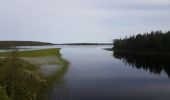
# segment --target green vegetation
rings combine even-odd
[[[53,45],[55,44],[45,42],[31,41],[0,41],[0,49],[10,49],[11,46],[36,46],[49,45]]]
[[[44,49],[38,50],[24,51],[19,51],[18,54],[19,57],[35,57],[50,56],[59,56],[60,54],[59,50],[61,49],[58,48],[54,48],[50,49]],[[11,55],[11,52],[0,52],[0,56],[4,56],[2,57],[7,56]]]
[[[144,33],[143,35],[139,34],[135,36],[125,37],[127,38],[122,39],[118,39],[114,40],[114,48],[113,46],[114,51],[123,52],[145,52],[147,55],[148,51],[150,53],[160,53],[169,54],[170,52],[170,31],[164,33],[161,31],[157,31],[153,32],[153,31],[150,33]]]
[[[34,65],[28,63],[17,58],[13,57],[11,59],[11,57],[9,58],[1,59],[0,68],[0,87],[2,87],[2,94],[0,94],[4,96],[4,98],[8,98],[10,100],[36,100],[40,98],[39,96],[40,96],[42,90],[45,86],[45,83],[46,81],[40,73],[38,73],[38,67]]]
[[[10,100],[7,94],[6,95],[6,91],[5,88],[1,87],[0,88],[0,100]]]
[[[55,48],[56,49],[45,49],[41,50],[25,51],[15,51],[11,53],[12,52],[1,52],[0,65],[0,100],[44,100],[47,92],[54,84],[56,81],[64,75],[68,68],[68,62],[63,59],[62,58],[59,49]],[[30,59],[33,58],[40,57],[42,58],[47,56],[56,56],[57,63],[56,66],[59,65],[59,69],[54,73],[49,75],[50,76],[44,76],[42,72],[40,72],[40,66],[37,64],[28,63],[26,60],[21,60],[23,59],[19,57],[29,57]]]

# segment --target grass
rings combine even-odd
[[[5,78],[3,77],[10,77],[11,80],[10,80],[9,84],[5,83],[5,86],[2,84],[0,84],[0,96],[0,100],[23,100],[19,98],[25,98],[24,100],[30,100],[30,97],[35,98],[31,100],[43,100],[47,98],[47,100],[48,100],[48,91],[50,91],[56,82],[57,81],[62,78],[67,71],[68,69],[69,62],[62,58],[61,54],[60,53],[60,48],[53,48],[51,49],[34,50],[28,51],[19,51],[15,53],[16,52],[0,52],[0,56],[5,58],[0,58],[0,83],[2,83],[6,82]],[[44,76],[39,70],[39,68],[40,66],[27,61],[22,60],[22,56],[24,58],[35,59],[52,57],[53,59],[53,56],[55,61],[56,59],[56,67],[57,65],[62,66],[52,74],[48,76]],[[8,97],[12,98],[12,95],[8,94],[5,94],[6,91],[10,91],[14,92],[12,90],[7,88],[6,86],[13,86],[11,84],[13,77],[16,78],[15,81],[14,81],[17,88],[13,89],[16,93],[13,95],[17,98],[12,99],[8,99]],[[14,54],[17,54],[16,57],[13,57]],[[14,72],[13,73],[15,74],[8,74],[10,73]],[[14,75],[15,76],[10,76],[10,75]],[[21,94],[22,95],[17,95],[17,94]],[[51,60],[52,59],[48,60],[51,61]],[[19,59],[17,58],[20,57]],[[3,95],[3,98],[1,98],[2,97]]]
[[[50,49],[46,49],[38,50],[24,51],[18,51],[18,56],[21,57],[36,57],[51,56],[56,56],[54,55],[59,56],[60,56],[60,48],[54,48]],[[11,54],[11,52],[0,52],[0,56],[3,57],[10,56]]]
[[[5,97],[0,99],[1,100],[38,100],[39,96],[41,93],[41,92],[45,86],[45,82],[46,82],[42,75],[39,72],[38,74],[38,69],[36,65],[30,64],[17,58],[18,57],[12,57],[8,58],[1,58],[0,61],[1,61],[0,66],[0,85],[1,89],[0,96],[3,97],[1,96]],[[9,98],[9,99],[7,98],[8,96]]]

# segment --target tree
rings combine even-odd
[[[119,51],[117,50],[121,51],[125,51],[134,52],[134,51],[141,52],[151,52],[170,53],[170,31],[162,33],[164,32],[161,31],[151,31],[150,33],[138,34],[135,36],[126,37],[123,39],[118,39],[114,40],[114,45],[113,49]]]

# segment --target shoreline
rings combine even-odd
[[[146,52],[134,51],[130,51],[116,50],[112,49],[111,51],[116,52],[114,53],[118,53],[131,54],[143,55],[154,56],[169,56],[170,58],[170,53],[166,53],[154,52]]]

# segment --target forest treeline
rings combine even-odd
[[[113,46],[114,45],[113,49],[116,51],[120,51],[135,52],[153,52],[166,53],[170,53],[170,31],[165,32],[159,31],[152,31],[149,33],[139,34],[128,37],[122,38],[124,39],[118,39],[114,40]]]
[[[54,45],[51,43],[44,42],[32,41],[0,41],[0,49],[5,49],[10,47],[11,46],[35,46],[48,45]]]

